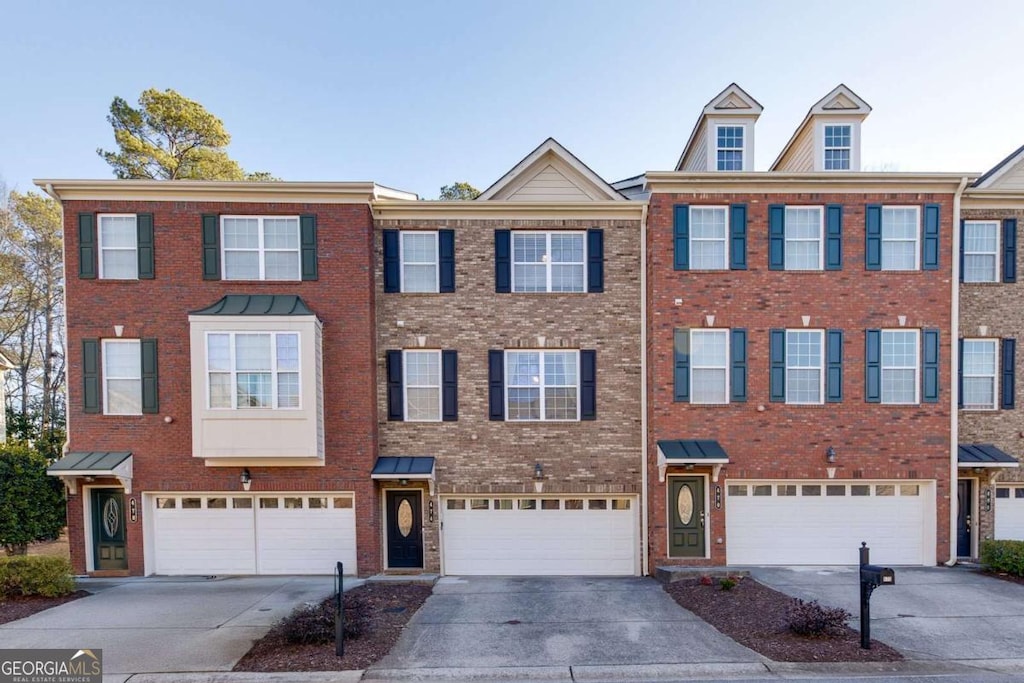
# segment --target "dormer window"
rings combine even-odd
[[[717,130],[717,171],[744,171],[744,126],[718,125]]]
[[[824,151],[823,164],[824,170],[851,170],[852,130],[852,126],[848,124],[838,125],[824,125]]]

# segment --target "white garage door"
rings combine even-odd
[[[179,574],[332,574],[337,561],[343,561],[347,574],[356,572],[355,518],[352,495],[340,494],[286,494],[232,495],[214,494],[161,494],[153,497],[153,573],[169,575]]]
[[[446,498],[443,507],[443,560],[445,573],[456,575],[634,575],[638,573],[637,510],[636,499],[627,497],[573,498],[540,497],[504,498],[467,496]]]
[[[931,483],[831,481],[801,482],[732,481],[727,486],[726,518],[728,563],[734,565],[759,565],[858,564],[860,542],[866,541],[871,551],[871,562],[886,565],[934,563],[934,549],[928,533],[935,523]]]
[[[1024,540],[1024,486],[1010,487],[999,486],[996,490],[995,519],[995,538],[1001,540]]]

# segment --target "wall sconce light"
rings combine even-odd
[[[539,462],[535,464],[534,473],[534,479],[540,480],[544,478],[543,467]]]
[[[829,446],[826,451],[825,455],[827,463],[832,464],[836,463],[836,453],[835,449],[831,446]]]
[[[402,486],[407,486],[409,480],[404,478],[400,479],[399,480],[399,484]]]
[[[122,325],[114,325],[114,328],[115,336],[119,338],[122,337],[124,330],[124,326]]]
[[[244,468],[241,473],[240,480],[242,487],[244,491],[249,491],[251,486],[251,474],[248,468]]]

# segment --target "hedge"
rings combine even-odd
[[[62,596],[72,592],[75,588],[74,580],[69,562],[63,558],[48,556],[14,556],[0,559],[0,598],[36,595],[50,597]]]
[[[1004,540],[983,540],[981,546],[981,562],[984,568],[992,571],[1003,572],[1017,576],[1024,577],[1024,541]]]

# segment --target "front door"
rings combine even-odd
[[[667,509],[669,520],[669,557],[705,557],[705,528],[704,481],[703,477],[673,477],[669,479]]]
[[[958,488],[957,537],[957,557],[972,557],[973,506],[973,480],[963,479],[958,481]]]
[[[92,513],[94,564],[95,570],[116,570],[128,568],[125,537],[124,495],[122,490],[112,489],[92,489]]]
[[[386,502],[387,566],[391,568],[423,568],[422,514],[421,491],[412,490],[410,491],[386,491]]]

